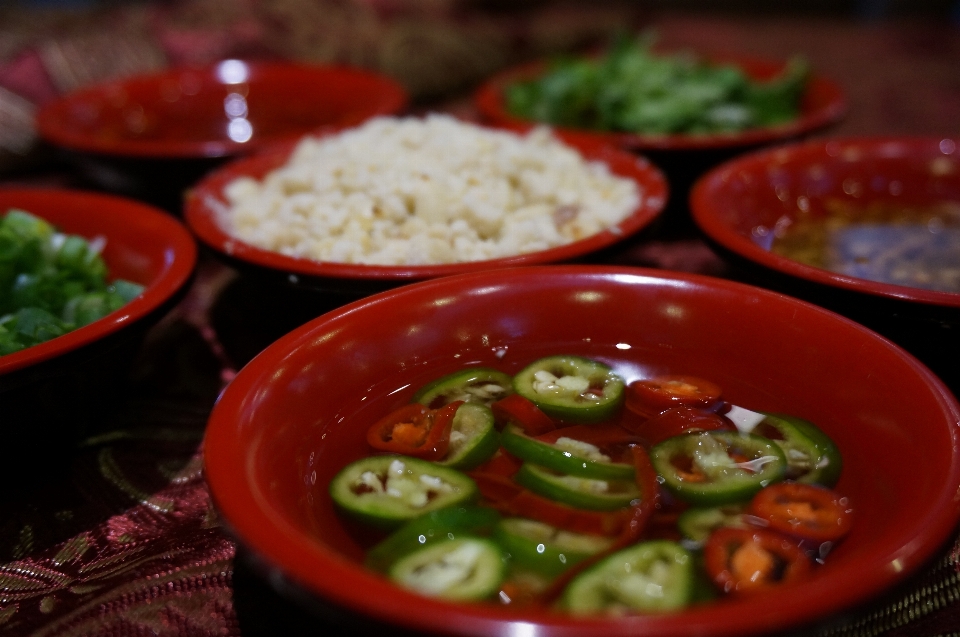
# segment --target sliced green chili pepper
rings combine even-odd
[[[615,540],[608,537],[571,532],[538,521],[522,518],[505,518],[496,526],[493,538],[510,556],[513,564],[518,568],[535,572],[550,578],[555,577],[576,563],[610,548]]]
[[[473,505],[457,505],[429,512],[404,524],[367,552],[366,559],[366,566],[385,573],[399,559],[430,544],[455,539],[466,536],[486,536],[491,534],[502,517],[495,509]]]
[[[437,463],[461,471],[472,470],[493,456],[500,446],[500,437],[495,427],[494,417],[490,408],[483,405],[471,403],[463,403],[457,410],[452,422],[447,455]]]
[[[625,612],[656,613],[682,609],[690,603],[693,590],[694,574],[692,555],[678,543],[665,540],[654,540],[637,544],[613,554],[579,575],[566,587],[561,602],[562,606],[574,615],[607,614],[619,615]]]
[[[549,416],[567,422],[597,422],[612,416],[619,408],[624,399],[624,381],[605,364],[579,356],[553,356],[540,359],[523,369],[514,377],[513,386],[516,392],[532,401]]]
[[[456,601],[469,601],[485,599],[496,593],[506,574],[505,558],[501,550],[493,541],[480,538],[468,537],[431,544],[400,559],[390,568],[389,575],[393,581],[403,587],[427,596]]]
[[[475,403],[487,406],[513,393],[512,377],[495,369],[479,367],[459,371],[440,378],[426,385],[415,394],[412,400],[434,409],[459,400],[469,403]]]
[[[677,528],[684,537],[700,544],[704,543],[712,531],[721,527],[745,528],[748,526],[746,508],[745,504],[736,504],[717,507],[692,507],[683,512],[677,520]]]
[[[518,427],[508,425],[504,430],[501,437],[501,444],[509,452],[519,458],[561,473],[588,478],[631,480],[635,474],[632,464],[612,462],[594,445],[566,437],[560,437],[553,443],[547,443],[525,435]]]
[[[788,463],[786,478],[797,482],[821,485],[832,488],[839,479],[842,468],[842,457],[836,444],[821,430],[809,421],[793,416],[768,413],[763,421],[754,429],[754,433],[770,438],[783,449]]]
[[[787,464],[783,452],[777,444],[758,435],[735,432],[714,431],[684,434],[670,438],[654,446],[650,453],[651,460],[665,487],[682,500],[698,506],[716,506],[748,500],[764,486],[783,479]]]
[[[346,513],[371,525],[392,528],[425,513],[450,506],[470,502],[478,497],[477,485],[465,474],[430,462],[405,456],[382,455],[365,458],[349,464],[334,477],[330,485],[330,494],[335,503]]]
[[[514,478],[517,483],[542,496],[578,508],[599,511],[611,511],[628,506],[631,502],[640,498],[641,494],[634,480],[600,480],[563,474],[525,461]]]

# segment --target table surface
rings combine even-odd
[[[50,471],[38,460],[36,474],[0,493],[0,635],[185,636],[296,634],[318,627],[313,619],[276,593],[238,552],[213,507],[202,476],[201,447],[205,421],[217,394],[243,364],[280,335],[343,301],[335,298],[292,299],[281,291],[247,279],[208,256],[203,256],[189,294],[149,333],[126,386],[117,389],[115,410],[104,414],[102,426],[74,450],[62,466]],[[959,135],[960,127],[960,28],[931,22],[867,23],[849,19],[797,18],[731,18],[685,14],[640,16],[645,26],[655,26],[664,44],[722,50],[781,59],[797,52],[807,56],[814,68],[838,81],[849,94],[851,108],[846,120],[823,135]],[[960,629],[960,587],[958,546],[950,544],[936,560],[902,588],[813,631],[822,635],[955,635]],[[660,228],[644,234],[612,256],[614,262],[737,278],[739,274],[715,255],[692,229]],[[18,53],[0,49],[0,123],[11,92],[38,103],[56,86],[38,87],[24,64],[27,48]],[[67,167],[30,160],[28,169],[8,169],[0,174],[0,186],[90,187]],[[422,105],[473,117],[465,89]],[[33,48],[51,79],[55,40]],[[210,26],[239,39],[244,31],[232,23]],[[323,633],[338,633],[335,626],[321,626]],[[267,306],[277,310],[268,314],[257,309]]]

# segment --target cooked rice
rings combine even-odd
[[[424,265],[492,259],[548,249],[590,236],[620,222],[639,206],[642,196],[635,181],[613,175],[604,163],[585,161],[576,150],[558,141],[547,128],[538,128],[525,135],[492,130],[437,114],[421,118],[380,117],[336,135],[301,140],[286,164],[269,173],[262,181],[239,177],[224,188],[229,203],[220,222],[227,232],[247,243],[294,257],[353,264]]]

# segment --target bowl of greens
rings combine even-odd
[[[754,146],[804,134],[838,121],[846,112],[846,100],[842,89],[832,81],[813,72],[803,58],[797,56],[785,62],[726,55],[703,55],[687,51],[663,52],[654,48],[648,38],[621,39],[600,55],[539,61],[507,70],[484,83],[475,94],[475,104],[484,117],[499,124],[514,125],[540,123],[604,138],[615,145],[637,151],[722,149]]]
[[[112,382],[122,378],[146,330],[177,300],[191,278],[197,259],[196,245],[187,230],[173,217],[149,206],[118,197],[73,191],[0,189],[0,393],[10,450],[21,443],[70,438],[98,415],[85,409],[113,392]]]

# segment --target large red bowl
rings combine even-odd
[[[299,286],[351,291],[380,290],[400,284],[477,270],[567,261],[583,257],[611,246],[637,233],[654,221],[666,203],[668,186],[663,174],[644,158],[635,156],[596,140],[563,138],[587,159],[606,163],[613,173],[635,180],[641,191],[642,203],[619,224],[584,239],[550,249],[491,260],[433,265],[398,266],[361,265],[295,258],[253,246],[227,234],[220,225],[219,219],[227,202],[223,192],[226,185],[240,177],[261,178],[287,161],[291,151],[289,146],[276,148],[256,156],[235,161],[208,175],[189,192],[184,211],[185,221],[201,242],[237,267],[281,280],[295,281]]]
[[[819,74],[812,74],[802,99],[799,117],[793,121],[776,126],[751,129],[735,133],[654,135],[574,129],[565,130],[601,139],[629,150],[642,152],[657,151],[697,151],[745,148],[767,144],[804,135],[839,121],[846,113],[847,101],[843,90],[833,81]],[[505,106],[504,92],[508,86],[518,81],[534,79],[548,69],[548,62],[538,61],[506,70],[489,79],[474,93],[474,104],[483,117],[496,124],[518,126],[532,123],[510,113]],[[785,66],[784,62],[759,59],[744,56],[714,55],[709,57],[713,62],[737,65],[753,80],[767,80],[781,72]]]
[[[747,635],[821,621],[869,600],[915,572],[946,543],[960,516],[957,488],[960,484],[960,406],[939,380],[909,354],[860,325],[805,302],[742,284],[700,276],[601,266],[545,266],[473,273],[433,280],[391,290],[323,315],[280,339],[249,363],[223,392],[209,420],[204,446],[206,474],[216,506],[238,539],[271,573],[270,581],[292,583],[300,600],[322,600],[326,608],[421,633],[460,635],[616,636]],[[728,400],[749,408],[792,413],[818,423],[837,443],[844,457],[844,472],[837,488],[850,497],[858,514],[853,530],[812,579],[755,597],[725,601],[675,614],[580,620],[547,612],[512,610],[494,605],[445,603],[407,593],[361,566],[362,540],[337,516],[327,491],[332,476],[347,463],[368,453],[364,436],[371,419],[408,399],[420,384],[471,363],[513,371],[531,359],[562,351],[620,363],[628,379],[671,371],[711,378],[724,387]]]
[[[131,77],[77,90],[45,105],[36,116],[40,135],[50,143],[77,152],[140,158],[207,158],[248,154],[270,144],[299,137],[320,127],[355,125],[374,115],[398,113],[407,103],[407,92],[396,82],[384,76],[359,69],[280,62],[225,60],[208,66],[170,69],[159,73]]]

